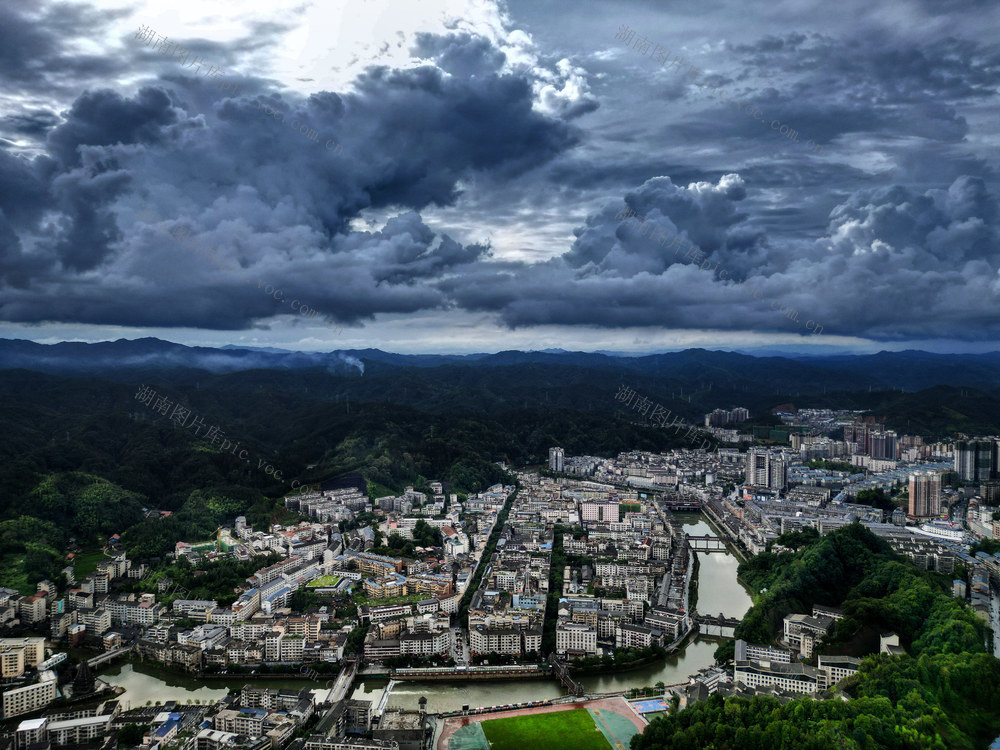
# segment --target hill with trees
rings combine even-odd
[[[771,697],[713,697],[672,715],[656,719],[632,743],[632,750],[752,750],[916,748],[985,748],[1000,731],[1000,661],[987,654],[985,624],[947,591],[946,582],[913,566],[860,524],[853,524],[820,537],[811,529],[783,534],[776,543],[793,551],[763,553],[740,565],[739,574],[757,593],[753,606],[736,629],[736,637],[760,643],[772,643],[786,613],[811,611],[813,603],[841,607],[845,615],[816,649],[820,653],[867,654],[858,673],[840,684],[850,701],[801,698],[783,704]],[[879,633],[895,631],[908,652],[904,657],[876,654]],[[716,657],[726,658],[726,648],[720,647]]]

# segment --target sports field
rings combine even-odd
[[[481,725],[492,750],[523,750],[534,747],[551,747],[554,738],[558,738],[563,747],[571,747],[575,750],[610,750],[611,746],[586,709],[577,709],[559,712],[529,715],[485,721]]]
[[[638,700],[632,701],[632,704],[640,714],[644,714],[652,712],[665,712],[667,709],[667,705],[663,698],[653,698],[655,699]]]

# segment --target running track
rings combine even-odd
[[[605,710],[616,713],[629,719],[640,734],[648,724],[635,713],[623,698],[615,697],[586,702],[578,702],[513,710],[491,713],[452,717],[447,718],[437,745],[437,750],[448,750],[451,736],[460,728],[470,724],[494,719],[588,708]]]

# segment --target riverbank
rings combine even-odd
[[[693,614],[695,613],[697,608],[700,564],[698,556],[696,554],[692,556],[692,573],[688,593],[688,611]]]
[[[443,674],[431,674],[423,673],[416,675],[399,674],[391,672],[369,672],[359,673],[358,677],[382,680],[392,680],[396,682],[432,682],[439,681],[454,682],[477,681],[508,681],[512,678],[523,679],[556,679],[550,671],[540,670],[536,672],[519,672],[515,674],[497,674],[469,673],[462,671]]]
[[[748,561],[749,557],[737,544],[738,540],[734,540],[723,522],[715,516],[714,512],[708,504],[704,504],[700,515],[704,516],[706,523],[711,529],[723,542],[729,551],[742,563]]]
[[[686,646],[688,641],[698,632],[694,624],[692,624],[685,633],[684,633],[677,639],[666,647],[665,648],[668,655],[675,653]]]
[[[233,674],[196,675],[185,671],[158,667],[150,662],[116,660],[115,665],[106,665],[94,670],[99,677],[127,689],[123,699],[134,707],[150,702],[171,700],[213,702],[225,696],[227,690],[239,690],[246,684],[272,688],[300,689],[306,687],[321,691],[326,680],[335,677],[335,672],[314,682],[302,674],[267,675]],[[420,697],[427,698],[426,712],[438,713],[456,710],[467,704],[478,706],[565,699],[566,694],[558,681],[542,677],[522,680],[512,679],[499,680],[409,679],[394,685],[388,703],[389,708],[418,710]],[[604,670],[575,676],[589,694],[611,694],[662,682],[667,685],[685,682],[689,676],[713,664],[718,639],[690,632],[671,647],[667,657],[640,664],[632,663],[627,670],[613,672]],[[699,611],[741,618],[752,603],[749,590],[737,581],[738,558],[727,544],[727,552],[695,553],[699,562],[698,583]],[[389,679],[399,680],[399,676],[359,674],[349,697],[371,701],[377,705]],[[677,520],[690,535],[704,535],[714,533],[705,514],[677,513]]]

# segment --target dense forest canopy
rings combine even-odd
[[[841,653],[865,657],[859,672],[840,685],[852,701],[800,699],[782,704],[772,697],[711,697],[675,714],[657,719],[631,743],[633,750],[787,750],[841,748],[872,750],[879,748],[984,748],[1000,731],[1000,662],[986,652],[987,629],[981,620],[951,596],[942,582],[896,555],[886,543],[857,523],[820,537],[812,528],[783,534],[775,545],[795,551],[765,552],[740,565],[739,574],[757,593],[753,606],[736,629],[736,637],[767,644],[776,640],[784,615],[794,612],[810,613],[813,603],[840,607],[845,615],[818,647],[818,653]],[[895,632],[910,654],[903,656],[877,654],[880,633]],[[720,648],[716,656],[732,658],[732,645]]]
[[[380,400],[347,402],[336,391],[356,385],[357,377],[311,372],[243,372],[225,376],[178,374],[179,385],[153,384],[153,388],[204,417],[207,425],[216,425],[249,456],[245,461],[150,410],[133,398],[139,385],[15,372],[0,373],[0,398],[16,399],[17,408],[0,416],[0,427],[8,437],[0,446],[0,562],[10,574],[1,580],[28,593],[42,577],[61,585],[70,535],[84,552],[99,551],[111,535],[120,533],[125,551],[138,560],[163,556],[179,541],[204,541],[241,514],[256,528],[297,518],[284,510],[282,498],[295,478],[305,485],[354,474],[379,493],[400,493],[406,485],[424,486],[430,478],[446,482],[450,491],[465,495],[511,478],[496,462],[524,464],[545,462],[549,446],[564,445],[568,453],[614,454],[634,448],[657,451],[687,444],[676,432],[642,424],[639,414],[612,416],[614,388],[591,396],[592,412],[560,408],[510,408],[492,415],[467,408],[468,397],[484,383],[461,384],[465,374],[457,367],[451,393],[455,397],[452,410],[423,410]],[[401,382],[387,390],[395,399],[424,381],[425,373],[394,369]],[[173,512],[169,517],[143,519],[145,508]],[[440,545],[439,534],[431,533],[412,546]],[[257,467],[265,463],[280,471],[281,480]]]

